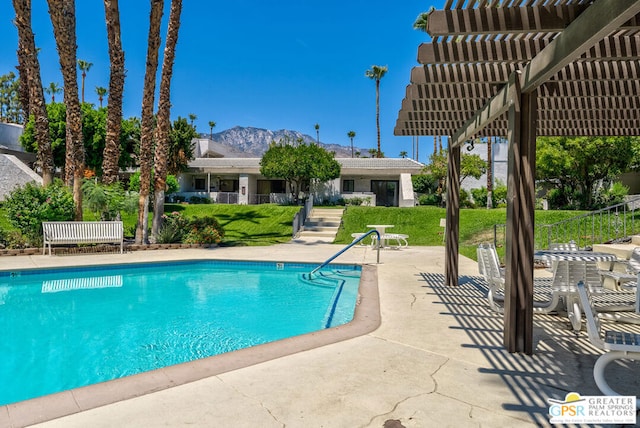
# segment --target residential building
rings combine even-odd
[[[189,163],[188,171],[179,176],[180,191],[176,195],[188,199],[194,196],[208,198],[217,203],[246,204],[277,203],[289,202],[290,190],[285,180],[264,177],[260,173],[260,158],[197,158]],[[341,164],[341,177],[326,183],[317,183],[310,189],[316,201],[334,202],[343,199],[360,198],[367,204],[374,206],[386,206],[409,207],[416,205],[411,177],[422,172],[424,165],[411,159],[389,158],[335,158]]]

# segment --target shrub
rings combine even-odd
[[[349,198],[345,198],[344,200],[344,204],[350,206],[359,206],[363,205],[370,206],[371,204],[371,197],[353,197]]]
[[[201,217],[192,219],[189,223],[189,230],[184,237],[183,242],[190,244],[218,244],[224,236],[224,231],[217,221],[214,217],[206,216],[208,217]]]
[[[418,201],[419,205],[423,205],[438,206],[441,204],[441,195],[431,193],[433,194],[425,194],[421,195],[418,197]]]
[[[182,242],[185,235],[188,231],[190,226],[190,221],[181,214],[177,212],[174,212],[163,215],[163,222],[162,226],[158,232],[157,241],[159,243],[178,243]]]
[[[431,174],[421,174],[412,176],[412,182],[415,193],[434,193],[438,187],[439,183],[437,178]]]
[[[629,188],[621,183],[615,181],[609,189],[601,189],[596,195],[593,208],[602,208],[617,204],[624,202],[625,198],[628,194]]]
[[[206,197],[193,196],[189,198],[189,203],[194,204],[211,204],[212,202],[210,198]]]
[[[131,203],[127,201],[133,199],[126,194],[120,183],[117,183],[108,185],[97,182],[97,180],[89,178],[85,180],[82,186],[83,196],[83,205],[89,210],[93,212],[96,218],[104,221],[115,220],[121,218],[121,211],[131,209]],[[134,212],[137,207],[134,203],[135,209],[127,212]]]
[[[73,220],[75,212],[73,197],[69,189],[59,180],[55,180],[52,184],[46,187],[33,183],[28,183],[23,187],[17,188],[10,193],[4,204],[9,221],[29,242],[34,244],[42,240],[42,221],[66,221]]]
[[[470,193],[463,188],[460,188],[459,196],[460,198],[460,207],[465,208],[474,208],[474,206],[473,202],[470,197]]]
[[[10,249],[22,249],[32,247],[38,247],[42,246],[42,237],[32,237],[28,239],[24,236],[17,230],[12,230],[14,231],[9,231],[6,235],[6,247]]]

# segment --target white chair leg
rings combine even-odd
[[[597,386],[604,395],[613,396],[617,396],[621,395],[613,390],[608,384],[605,379],[604,374],[607,365],[612,362],[618,359],[625,359],[640,360],[640,353],[627,352],[621,351],[609,351],[598,358],[594,366],[594,379]],[[640,398],[636,398],[636,408],[640,410]]]

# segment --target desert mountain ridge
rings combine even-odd
[[[281,129],[276,131],[260,128],[236,126],[220,132],[208,133],[200,133],[200,138],[212,139],[209,145],[209,149],[226,157],[261,157],[268,149],[270,144],[274,141],[297,141],[301,138],[304,143],[315,143],[316,139],[309,135],[301,133],[297,131]],[[351,147],[334,144],[325,144],[321,140],[319,144],[327,150],[336,153],[337,158],[351,157]],[[354,146],[354,153],[359,152],[365,156],[369,156],[368,150]]]

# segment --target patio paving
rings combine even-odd
[[[584,395],[601,395],[593,380],[592,370],[599,351],[590,345],[584,331],[577,338],[569,327],[568,318],[555,315],[535,315],[535,355],[529,356],[507,353],[502,346],[502,318],[488,309],[486,302],[486,286],[477,273],[477,263],[460,256],[460,287],[444,287],[444,247],[410,247],[404,250],[382,250],[377,268],[381,323],[377,329],[361,336],[211,376],[171,388],[73,414],[36,425],[42,427],[232,426],[237,427],[395,427],[460,426],[549,426],[549,399],[563,400],[569,391]],[[166,250],[138,252],[123,255],[31,256],[0,258],[0,269],[197,258],[321,262],[344,247],[335,245],[290,243],[267,247]],[[636,363],[615,366],[607,372],[611,385],[628,395],[640,395],[640,366]],[[335,261],[375,264],[375,253],[368,247],[355,246]],[[20,414],[10,406],[0,407],[0,426],[21,426]],[[629,326],[629,330],[638,332],[638,326]],[[618,323],[614,329],[627,328]]]

